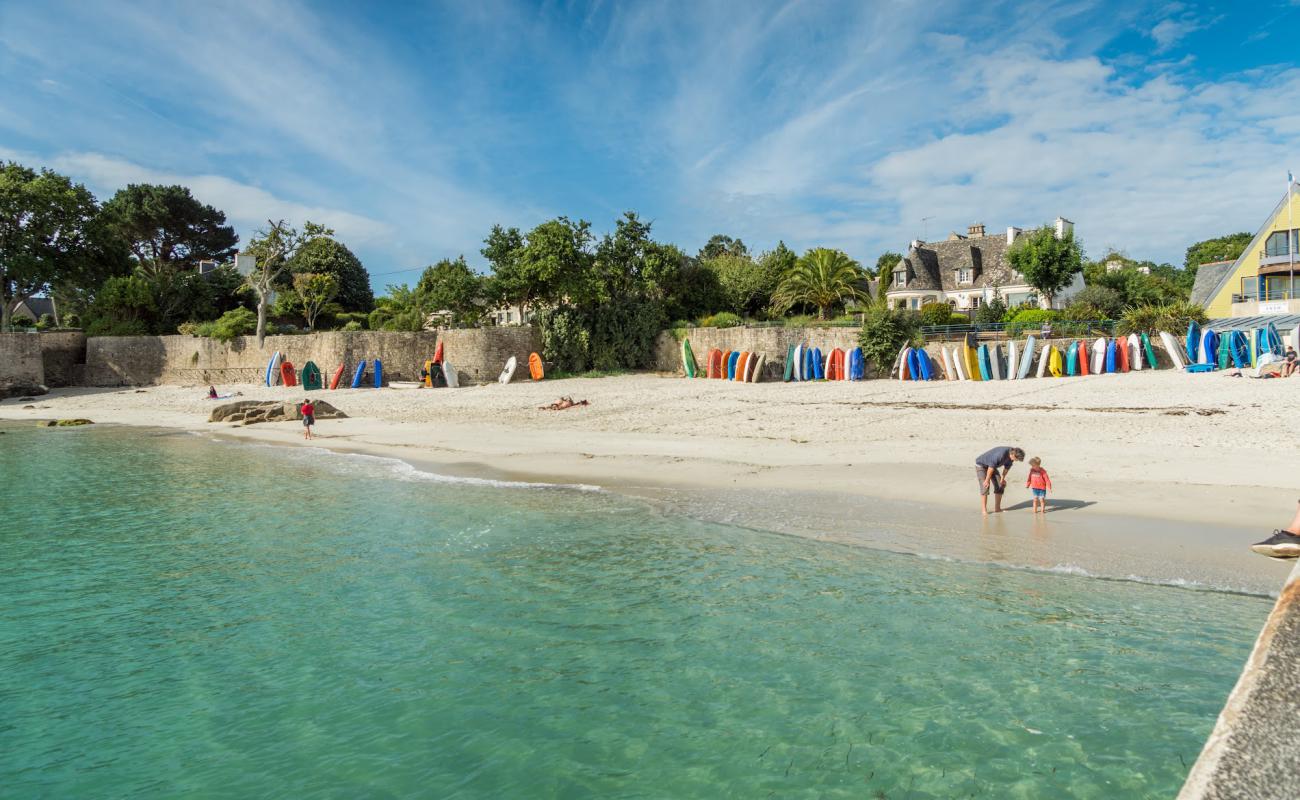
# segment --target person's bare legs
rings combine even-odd
[[[988,516],[988,511],[987,507],[988,495],[986,494],[981,494],[981,508],[983,516]]]

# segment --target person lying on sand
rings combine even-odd
[[[585,406],[589,405],[589,401],[585,399],[579,401],[575,401],[569,396],[563,396],[554,403],[544,406],[539,407],[539,410],[563,410],[577,406]]]

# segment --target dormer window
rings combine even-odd
[[[900,270],[893,273],[893,282],[895,287],[904,287],[906,284],[906,270]]]
[[[968,285],[974,282],[974,272],[973,268],[962,268],[957,271],[957,277],[959,285]]]

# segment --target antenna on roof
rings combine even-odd
[[[922,239],[925,241],[928,241],[928,221],[934,219],[934,216],[926,216],[921,219],[923,226],[923,235]]]

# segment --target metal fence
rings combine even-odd
[[[1027,333],[1034,333],[1041,336],[1045,325],[1049,328],[1052,336],[1073,336],[1112,335],[1117,321],[1111,320],[1091,320],[1081,321],[1053,320],[1048,323],[1034,322],[976,323],[936,326],[922,326],[922,334],[927,341],[944,341],[960,339],[972,333],[981,338],[1015,338]]]

